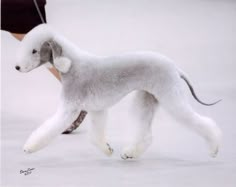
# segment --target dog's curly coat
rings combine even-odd
[[[69,126],[76,118],[82,109],[88,111],[91,115],[93,126],[91,129],[91,136],[92,142],[106,154],[111,155],[113,151],[109,144],[105,134],[106,116],[106,109],[113,105],[129,93],[136,90],[135,103],[136,116],[139,120],[140,126],[135,143],[125,148],[121,155],[123,159],[139,157],[150,145],[152,139],[151,132],[151,125],[153,116],[156,108],[160,105],[176,119],[194,131],[205,139],[210,148],[210,153],[213,157],[217,154],[221,138],[221,131],[217,126],[214,121],[209,118],[200,115],[194,111],[187,101],[182,86],[182,79],[186,80],[193,94],[194,93],[191,86],[183,72],[173,64],[171,60],[164,56],[153,52],[143,52],[129,53],[121,55],[108,57],[101,57],[93,55],[81,50],[76,46],[52,30],[47,24],[42,24],[31,31],[27,34],[21,44],[17,69],[22,72],[28,72],[43,64],[50,62],[61,73],[62,83],[62,90],[60,103],[57,111],[51,118],[47,120],[35,131],[32,134],[24,146],[24,151],[30,153],[38,150],[44,147]]]

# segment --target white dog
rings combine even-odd
[[[194,97],[201,103],[207,105],[211,105],[217,103],[207,104],[200,101],[196,96],[191,85],[182,71],[181,71],[167,58],[159,54],[152,52],[143,52],[129,53],[121,55],[108,57],[101,57],[93,55],[81,50],[76,46],[52,30],[47,24],[42,24],[31,31],[27,34],[21,44],[19,52],[19,61],[15,68],[21,72],[28,72],[45,63],[49,62],[60,72],[62,81],[62,90],[60,103],[57,111],[51,118],[47,120],[35,131],[32,134],[24,146],[24,151],[29,153],[37,151],[45,146],[58,135],[66,129],[77,117],[81,110],[87,110],[91,115],[93,125],[91,135],[92,142],[106,154],[111,155],[113,151],[109,144],[105,134],[106,118],[106,109],[112,106],[129,93],[138,90],[135,98],[136,108],[136,116],[140,121],[139,129],[135,143],[125,148],[121,156],[124,159],[139,157],[150,145],[152,139],[151,132],[151,125],[155,109],[160,105],[177,120],[191,129],[204,138],[208,144],[210,149],[210,153],[214,158],[218,151],[221,138],[221,131],[217,126],[214,121],[209,118],[200,115],[194,111],[187,101],[181,85],[183,80],[187,83]]]

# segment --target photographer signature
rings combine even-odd
[[[32,173],[33,170],[35,170],[35,168],[29,168],[26,170],[20,170],[20,174],[28,175]]]

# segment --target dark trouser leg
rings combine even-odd
[[[81,112],[78,117],[72,124],[70,127],[65,130],[62,134],[68,134],[72,132],[73,131],[78,128],[83,121],[87,114],[87,112],[85,111],[81,111]]]

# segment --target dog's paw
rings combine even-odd
[[[106,143],[105,150],[104,148],[104,152],[107,156],[111,156],[112,155],[114,151],[112,147],[111,148],[110,144]]]
[[[123,160],[132,159],[134,158],[130,156],[125,154],[126,153],[120,155]]]
[[[222,138],[222,133],[218,126],[215,123],[215,122],[210,119],[206,119],[208,123],[204,127],[204,132],[206,141],[209,147],[209,153],[211,157],[216,157],[219,150]]]
[[[97,144],[97,147],[104,153],[108,156],[111,156],[112,155],[114,151],[112,147],[111,148],[110,144],[106,143],[101,143],[103,144]]]
[[[26,142],[23,148],[24,152],[27,153],[32,153],[40,150],[49,144],[52,139],[53,139],[53,137],[47,136],[47,134],[40,129],[39,129],[35,131],[30,135],[30,136]]]
[[[222,138],[222,133],[220,129],[216,126],[212,129],[211,135],[210,133],[207,139],[209,145],[210,155],[212,157],[216,157],[219,151],[220,146]]]
[[[143,137],[140,141],[137,141],[137,143],[135,143],[129,146],[124,148],[121,155],[120,155],[122,159],[126,160],[127,159],[133,159],[138,157],[144,153],[151,144],[152,142],[152,138],[151,134],[147,134],[147,135]]]
[[[92,143],[104,153],[108,156],[111,156],[112,155],[114,151],[112,147],[111,147],[109,143],[96,141],[96,142],[93,141]]]
[[[122,155],[120,155],[122,159],[126,160],[129,159],[133,159],[139,157],[143,151],[142,151],[139,149],[141,148],[136,145],[132,145],[134,146],[130,146],[125,148],[124,149],[121,154]]]

